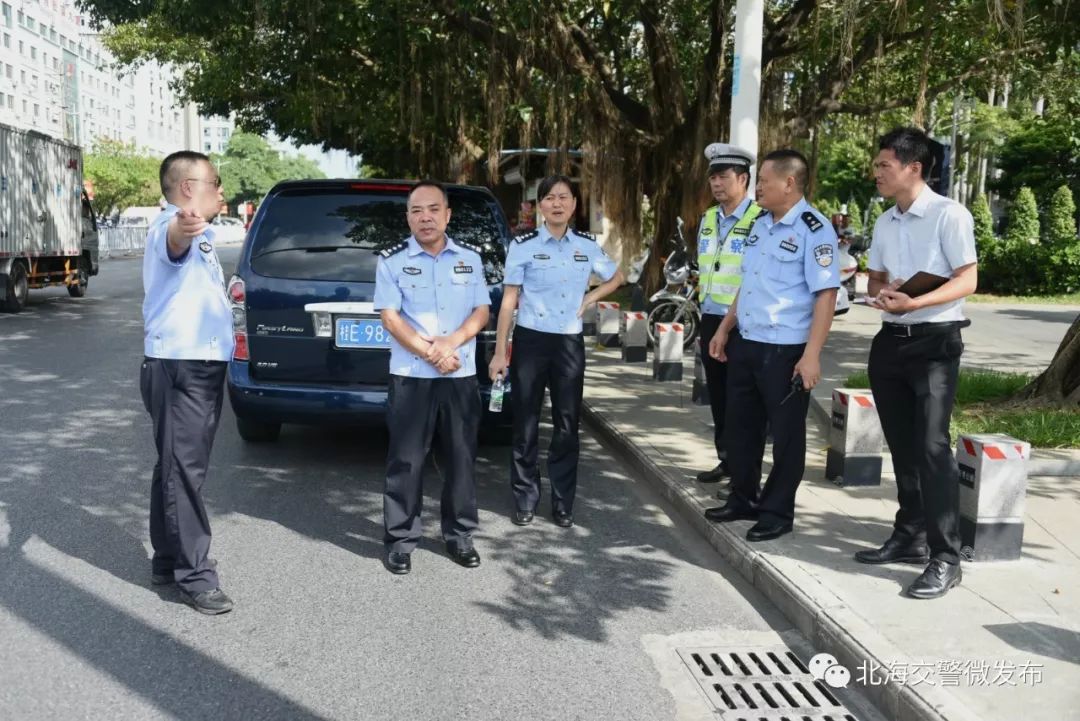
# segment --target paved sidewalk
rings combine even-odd
[[[941,600],[916,602],[902,592],[922,569],[912,566],[867,567],[852,561],[855,550],[878,545],[888,536],[895,507],[895,485],[890,471],[880,487],[840,488],[824,479],[826,428],[810,417],[806,479],[799,490],[795,533],[770,543],[748,544],[742,536],[751,523],[711,524],[700,515],[704,508],[719,503],[712,497],[715,487],[697,484],[693,474],[714,464],[708,408],[691,405],[692,359],[687,355],[682,383],[652,382],[649,365],[623,365],[614,351],[590,351],[585,389],[586,419],[635,471],[655,484],[742,574],[781,608],[817,650],[833,653],[856,677],[877,671],[860,684],[888,718],[1005,721],[1063,721],[1080,718],[1080,527],[1080,478],[1036,476],[1029,479],[1023,558],[1014,562],[964,564],[964,583]],[[869,342],[861,340],[862,324],[854,315],[839,322],[830,344],[826,376],[835,382],[864,362]]]

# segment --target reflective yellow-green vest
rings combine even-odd
[[[732,252],[732,242],[736,240],[745,242],[751,227],[761,212],[761,208],[756,203],[751,202],[745,213],[732,227],[724,238],[719,238],[717,218],[719,206],[713,206],[706,211],[699,234],[699,299],[702,303],[707,297],[719,304],[729,306],[733,303],[741,282],[741,272],[742,252]],[[701,243],[703,239],[709,240],[707,244]]]

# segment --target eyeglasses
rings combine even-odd
[[[222,184],[221,178],[219,176],[213,180],[210,180],[198,178],[190,178],[184,179],[187,181],[208,183],[213,185],[218,188],[220,188]]]

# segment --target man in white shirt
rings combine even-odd
[[[168,205],[152,223],[147,236],[143,272],[144,359],[139,379],[143,403],[152,417],[157,458],[151,485],[150,535],[154,551],[151,582],[156,585],[176,584],[184,601],[202,613],[213,615],[231,611],[233,603],[220,589],[215,564],[208,558],[211,532],[201,493],[222,404],[227,362],[231,359],[234,345],[231,310],[226,296],[223,272],[213,244],[214,236],[208,222],[218,214],[222,199],[220,178],[205,154],[183,151],[169,155],[160,166],[160,184]]]
[[[899,503],[892,536],[881,548],[856,552],[856,561],[873,564],[900,562],[927,564],[923,573],[907,589],[908,596],[925,599],[941,597],[961,581],[958,476],[949,430],[963,345],[960,329],[969,325],[963,314],[964,298],[976,290],[977,268],[972,215],[960,204],[934,192],[926,183],[933,166],[932,140],[916,128],[896,128],[881,138],[874,168],[878,193],[897,202],[876,221],[869,258],[869,293],[875,306],[883,311],[883,327],[873,341],[869,359],[870,383],[893,460]],[[898,289],[920,271],[947,279],[935,289],[912,298]]]

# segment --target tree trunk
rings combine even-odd
[[[1048,368],[1027,386],[1018,392],[1017,398],[1041,401],[1050,404],[1071,407],[1080,406],[1080,315],[1078,315],[1065,335]]]

